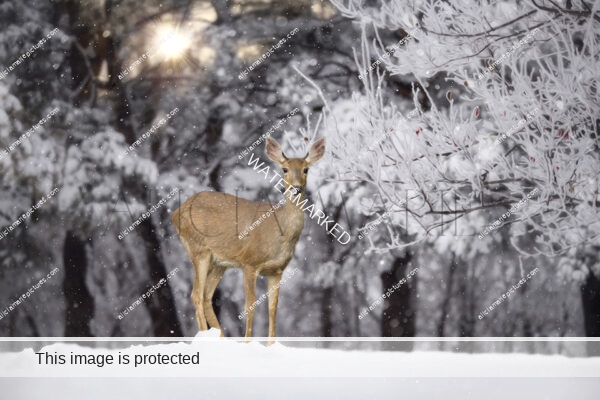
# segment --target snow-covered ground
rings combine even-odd
[[[597,400],[600,392],[600,381],[596,378],[427,378],[226,378],[199,378],[101,378],[26,378],[0,379],[1,398],[9,400],[82,400],[143,399],[180,400],[184,399],[205,400],[219,399],[230,400],[310,400],[314,399],[335,400],[438,400],[566,400]]]
[[[65,355],[65,365],[38,365],[38,357],[32,348],[22,352],[0,354],[0,375],[7,377],[142,377],[146,376],[161,377],[389,377],[600,377],[600,358],[572,358],[561,356],[514,354],[461,354],[446,352],[424,352],[350,351],[288,347],[279,343],[269,347],[256,343],[241,343],[226,340],[215,342],[136,345],[120,350],[109,350],[85,347],[74,344],[60,343],[44,347],[41,351],[54,355]],[[143,355],[175,355],[179,353],[191,355],[199,354],[199,365],[151,364],[135,365],[135,359],[143,360]],[[73,365],[68,361],[71,354],[94,355],[97,361],[98,355],[112,355],[115,361],[113,365]],[[126,365],[117,363],[118,354],[129,355],[130,363]]]
[[[137,345],[110,350],[57,342],[37,351],[55,356],[64,355],[64,365],[38,365],[39,357],[34,349],[10,353],[0,353],[0,377],[1,392],[0,399],[18,399],[43,398],[50,393],[61,392],[60,399],[83,398],[87,399],[124,398],[132,394],[150,399],[198,397],[202,398],[244,399],[315,398],[402,398],[487,399],[504,398],[563,399],[574,396],[578,399],[597,399],[600,391],[600,358],[573,358],[555,355],[497,354],[466,354],[418,351],[412,352],[352,351],[289,347],[280,343],[267,347],[255,342],[246,344],[219,338],[198,338],[192,342],[178,342],[166,344]],[[134,365],[148,355],[179,355],[198,355],[198,365]],[[113,355],[114,365],[71,365],[71,354],[99,357]],[[117,364],[118,356],[129,355],[130,364]]]

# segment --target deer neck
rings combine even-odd
[[[300,199],[296,199],[296,198],[292,196],[293,200],[287,195],[285,195],[285,202],[281,208],[283,213],[285,216],[287,230],[291,233],[296,233],[299,235],[303,229],[304,225],[304,213],[302,207],[302,203],[305,198],[304,190],[301,195]]]

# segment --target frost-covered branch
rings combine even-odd
[[[510,229],[513,244],[525,254],[559,254],[582,243],[598,241],[599,222],[598,203],[598,177],[600,173],[597,115],[600,111],[600,97],[598,77],[600,29],[596,20],[598,3],[591,9],[567,10],[553,2],[530,4],[480,1],[477,7],[470,1],[446,2],[383,2],[379,8],[365,7],[360,0],[333,0],[345,16],[352,18],[362,27],[361,51],[355,57],[359,71],[368,71],[362,77],[363,91],[353,97],[353,117],[333,153],[340,159],[341,179],[355,179],[371,183],[382,199],[384,208],[396,207],[390,223],[409,234],[385,236],[388,240],[376,242],[379,249],[405,247],[414,241],[431,240],[444,224],[439,215],[453,215],[467,225],[464,234],[476,233],[537,187],[539,194],[524,206],[505,229]],[[413,82],[413,104],[400,103],[388,85],[391,78]],[[416,31],[415,37],[394,48],[398,32],[412,32]],[[534,245],[523,248],[523,237],[534,237]],[[406,194],[414,199],[399,205],[398,199]]]

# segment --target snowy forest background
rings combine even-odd
[[[55,187],[60,191],[0,242],[0,311],[58,267],[58,273],[0,321],[0,336],[192,336],[198,332],[190,294],[194,270],[171,225],[170,213],[180,205],[175,197],[121,241],[117,235],[174,188],[181,190],[181,203],[197,191],[216,190],[255,200],[278,197],[271,184],[237,155],[293,110],[300,110],[273,133],[288,155],[303,156],[313,139],[327,137],[327,156],[309,171],[308,197],[351,233],[351,242],[343,246],[308,217],[289,270],[300,270],[280,288],[277,336],[600,336],[600,221],[599,216],[600,2],[575,0],[562,1],[304,0],[146,0],[5,0],[0,3],[0,71],[5,69],[56,27],[59,31],[0,81],[0,148],[7,148],[54,108],[60,111],[0,161],[0,228],[5,229]],[[243,291],[241,271],[230,269],[220,283],[213,303],[227,336],[243,336]],[[480,321],[478,314],[536,267],[541,271]],[[478,240],[479,233],[537,187],[539,192],[495,230]],[[118,314],[176,268],[180,269],[164,286],[122,320]],[[416,275],[363,319],[357,315],[416,267]],[[119,74],[173,30],[178,36],[119,80]],[[179,111],[131,154],[117,157],[175,107]],[[237,76],[296,27],[298,31],[242,80]],[[267,302],[255,313],[254,336],[267,336]],[[535,109],[536,115],[495,148],[493,142]],[[388,210],[392,214],[361,239],[357,236]],[[385,58],[384,53],[414,30],[415,34]],[[257,295],[266,292],[266,279],[258,279]],[[265,160],[262,144],[253,152]],[[513,45],[529,35],[529,39],[511,51]],[[388,131],[392,135],[373,146]]]

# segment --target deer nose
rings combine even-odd
[[[295,191],[295,194],[301,194],[303,191],[303,187],[301,186],[292,186]]]

